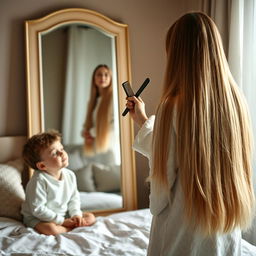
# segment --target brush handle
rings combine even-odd
[[[150,81],[149,77],[148,79],[147,77],[145,80],[138,90],[135,94],[134,96],[138,98],[142,92],[148,84]],[[122,114],[122,116],[125,116],[129,111],[129,110],[127,107]]]

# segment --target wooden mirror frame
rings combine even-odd
[[[116,22],[105,16],[92,10],[77,8],[65,9],[54,12],[40,19],[25,21],[26,44],[27,84],[27,108],[28,130],[28,137],[38,133],[44,131],[43,87],[42,80],[42,66],[41,43],[41,35],[63,25],[79,23],[93,26],[113,36],[115,40],[116,49],[117,81],[118,85],[127,80],[131,81],[130,55],[128,29],[128,25]],[[131,118],[122,116],[121,114],[125,106],[126,96],[120,86],[117,86],[118,92],[118,106],[120,129],[121,159],[121,191],[123,198],[123,207],[118,209],[102,210],[93,211],[99,215],[105,215],[110,213],[137,209],[137,191],[136,182],[135,159],[134,153],[132,149],[133,131],[133,124]],[[29,176],[32,176],[34,170],[29,170]]]

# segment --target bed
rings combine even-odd
[[[57,256],[66,255],[70,256],[75,255],[113,256],[120,255],[146,255],[147,246],[149,238],[150,226],[152,217],[148,209],[144,209],[117,213],[106,216],[98,216],[95,225],[88,227],[80,227],[75,229],[70,232],[54,236],[48,236],[40,234],[30,228],[25,227],[22,222],[22,217],[19,212],[21,204],[25,197],[24,188],[22,182],[24,178],[23,173],[23,163],[20,157],[22,146],[25,141],[25,137],[0,137],[0,206],[0,255],[9,256],[33,255],[38,256],[50,255]]]
[[[145,255],[148,242],[150,227],[151,217],[148,209],[119,213],[104,217],[97,217],[97,221],[94,226],[77,228],[70,232],[54,236],[47,236],[39,234],[30,228],[25,228],[21,222],[13,219],[0,217],[0,255],[7,256],[28,255],[39,256],[50,255],[54,256],[67,255],[91,255],[98,256],[137,255],[135,256]]]

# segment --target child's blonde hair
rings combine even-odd
[[[109,138],[111,125],[112,113],[112,97],[113,99],[112,90],[113,92],[112,85],[112,73],[109,67],[104,64],[100,64],[95,68],[92,77],[91,84],[91,88],[90,101],[89,99],[87,114],[85,124],[85,131],[89,131],[93,126],[93,112],[96,106],[99,95],[102,97],[96,116],[96,134],[95,143],[89,143],[85,139],[84,146],[84,151],[86,155],[94,155],[95,153],[99,153],[107,151],[109,147]],[[95,83],[95,75],[98,69],[102,68],[102,67],[107,69],[109,74],[111,78],[109,86],[103,88],[101,96],[98,89]]]
[[[220,35],[214,22],[206,15],[202,13],[190,13],[181,17],[169,30],[166,38],[167,62],[165,81],[162,98],[158,108],[153,139],[153,173],[151,178],[155,179],[159,186],[168,188],[167,173],[167,166],[168,150],[169,132],[171,128],[174,106],[176,110],[176,124],[177,129],[176,146],[178,170],[184,196],[184,203],[186,218],[189,223],[206,235],[229,232],[236,227],[244,228],[248,227],[252,220],[254,208],[254,194],[252,182],[252,136],[250,122],[246,103],[231,75],[223,49]]]

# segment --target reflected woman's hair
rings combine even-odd
[[[89,132],[94,126],[96,135],[93,141],[90,141],[85,138],[84,145],[84,151],[85,155],[94,155],[97,153],[102,153],[107,151],[109,147],[109,143],[110,131],[112,124],[113,117],[112,102],[113,97],[112,93],[113,89],[112,82],[112,71],[108,66],[104,64],[99,64],[94,70],[91,81],[91,90],[84,127],[84,131]],[[96,75],[97,71],[102,68],[106,69],[110,77],[110,81],[108,85],[100,90],[96,83]]]

